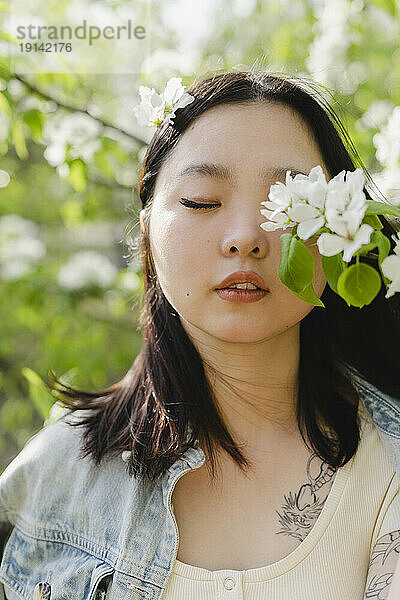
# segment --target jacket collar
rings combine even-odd
[[[356,369],[347,365],[346,368],[350,373],[353,383],[360,395],[363,402],[376,426],[381,439],[396,472],[400,479],[400,400],[397,399],[383,392],[372,384],[364,379]]]

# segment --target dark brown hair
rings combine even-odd
[[[177,111],[173,125],[162,124],[156,131],[147,149],[139,175],[138,190],[141,204],[145,211],[146,232],[140,234],[139,245],[131,244],[131,251],[140,250],[145,290],[139,325],[143,331],[143,347],[122,380],[103,390],[93,392],[78,390],[60,382],[50,370],[50,376],[54,383],[48,383],[64,406],[72,412],[83,410],[79,420],[69,424],[84,426],[81,456],[91,455],[97,465],[106,454],[130,450],[133,454],[127,468],[130,476],[144,475],[154,479],[162,475],[197,438],[206,455],[207,464],[215,476],[215,450],[222,447],[244,471],[251,465],[235,443],[220,414],[201,357],[182,326],[180,319],[160,288],[151,253],[148,234],[154,188],[161,166],[193,120],[210,108],[229,103],[278,102],[292,108],[311,128],[331,177],[343,170],[353,170],[359,165],[371,180],[337,114],[321,92],[322,87],[304,78],[261,72],[244,71],[216,74],[192,85],[188,90],[196,99],[186,107]],[[400,399],[397,356],[395,350],[400,332],[399,320],[400,306],[399,295],[385,299],[386,287],[382,284],[380,292],[371,304],[360,309],[349,306],[327,284],[321,298],[327,308],[314,307],[300,323],[300,353],[298,391],[296,410],[298,427],[304,441],[335,469],[347,463],[357,450],[360,434],[357,410],[359,397],[342,365],[349,365],[357,369],[361,376],[383,391]],[[382,217],[383,233],[389,237],[396,230],[392,222]],[[359,259],[377,266],[377,258],[371,254]],[[332,434],[320,426],[323,422]],[[395,245],[391,238],[391,251]]]

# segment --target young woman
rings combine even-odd
[[[101,598],[226,599],[342,600],[387,597],[400,546],[400,432],[397,342],[400,331],[399,295],[386,299],[383,288],[371,304],[360,309],[349,306],[328,286],[314,238],[307,240],[315,260],[314,289],[327,308],[314,307],[295,296],[278,278],[281,230],[263,231],[260,207],[275,181],[285,181],[286,172],[307,174],[319,164],[328,180],[343,170],[356,169],[349,152],[361,163],[337,116],[309,82],[266,73],[227,72],[199,82],[187,89],[195,100],[177,111],[173,123],[161,122],[148,146],[139,178],[140,234],[145,292],[141,321],[145,343],[122,381],[98,393],[76,390],[55,381],[69,415],[38,433],[0,477],[4,516],[12,509],[14,529],[6,546],[0,574],[8,598],[47,597]],[[262,288],[262,292],[218,291],[244,281]],[[382,216],[383,232],[389,237],[395,231],[393,223]],[[376,255],[360,259],[376,266]],[[128,471],[121,471],[121,454]]]

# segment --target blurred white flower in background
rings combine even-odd
[[[118,269],[114,265],[107,257],[100,253],[92,250],[83,250],[72,255],[68,262],[61,267],[58,274],[58,283],[63,287],[71,290],[83,288],[94,284],[103,287],[107,287],[113,283],[118,273]]]
[[[373,173],[372,176],[374,182],[382,193],[384,194],[388,202],[397,206],[400,206],[400,168],[395,168],[391,169],[385,169],[378,173]],[[380,198],[375,198],[379,201],[383,200]]]
[[[31,271],[35,266],[46,254],[46,246],[39,238],[40,227],[32,221],[15,214],[0,216],[0,279],[7,280],[14,280],[18,279]]]
[[[101,142],[99,136],[102,130],[102,126],[88,115],[81,113],[74,113],[70,114],[57,114],[49,118],[44,128],[43,137],[47,147],[44,153],[44,156],[51,166],[58,166],[64,164],[66,157],[67,145],[70,145],[69,152],[69,158],[74,159],[79,157],[87,162],[92,160],[94,153],[101,148]]]
[[[383,166],[387,168],[399,167],[400,151],[400,106],[395,106],[388,118],[387,122],[383,126],[380,131],[373,136],[373,143],[377,149],[376,153],[376,157]]]
[[[7,89],[11,96],[12,96],[16,99],[22,98],[23,97],[25,92],[25,88],[24,84],[20,81],[16,79],[11,79],[7,84]]]
[[[152,85],[157,89],[161,88],[167,78],[173,77],[177,73],[192,76],[195,66],[191,57],[189,54],[182,54],[176,50],[163,48],[157,48],[145,58],[142,67],[143,72],[147,72],[152,74],[151,79]]]
[[[306,61],[306,67],[314,79],[324,84],[332,85],[341,88],[341,83],[348,86],[349,80],[347,70],[349,66],[347,58],[347,51],[350,45],[355,39],[355,33],[351,28],[352,22],[357,20],[364,4],[362,0],[331,0],[327,3],[323,0],[313,0],[314,6],[314,11],[317,21],[313,27],[315,37],[309,49],[309,55]],[[363,77],[363,72],[359,72],[359,77]]]
[[[386,122],[382,125],[380,131],[373,136],[373,142],[376,149],[376,157],[383,168],[381,172],[374,175],[374,181],[386,196],[388,201],[396,205],[400,205],[400,106],[394,106],[388,117]]]
[[[377,100],[372,102],[362,116],[355,123],[355,127],[359,130],[364,131],[373,128],[378,128],[382,127],[392,111],[394,106],[389,100]]]
[[[204,53],[209,44],[209,37],[215,24],[216,17],[223,3],[219,0],[203,0],[199,2],[189,2],[185,0],[172,0],[160,3],[160,15],[170,39],[175,39],[174,50],[184,57],[186,65],[190,69],[189,74],[197,71],[201,65]],[[166,77],[166,73],[161,70],[155,71],[146,71],[152,73],[152,84],[159,88]],[[255,0],[247,0],[247,4],[253,4]],[[156,77],[153,80],[153,72]],[[172,75],[177,74],[176,70]]]
[[[9,182],[10,182],[10,178],[9,174],[5,171],[1,169],[0,170],[0,188],[8,186]]]
[[[141,282],[140,277],[133,271],[128,270],[124,272],[120,272],[118,279],[118,287],[119,289],[131,292],[136,291],[139,289]]]

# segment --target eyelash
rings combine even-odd
[[[194,201],[185,198],[181,198],[181,204],[189,208],[196,209],[210,209],[219,206],[218,204],[202,203],[198,203]]]

